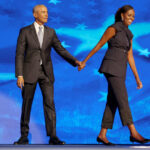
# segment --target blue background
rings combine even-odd
[[[150,5],[150,0],[114,0],[31,0],[1,0],[0,3],[0,55],[1,56],[0,63],[0,144],[11,144],[20,137],[20,120],[22,100],[21,95],[21,91],[17,87],[14,72],[14,63],[16,43],[19,31],[20,28],[33,23],[34,19],[32,13],[32,8],[37,4],[43,4],[47,6],[49,13],[49,20],[47,25],[55,29],[59,38],[66,49],[79,60],[83,60],[100,39],[106,28],[114,22],[114,15],[118,8],[126,4],[132,5],[135,9],[135,22],[129,27],[134,34],[133,45],[134,56],[139,75],[143,84],[143,89],[139,90],[136,89],[136,83],[133,75],[129,67],[128,68],[126,82],[128,92],[129,100],[134,122],[137,129],[144,137],[150,138],[150,93],[149,95],[150,87],[150,43],[150,19],[149,15]],[[103,75],[98,73],[98,69],[100,65],[107,48],[106,44],[102,49],[89,60],[85,69],[80,72],[62,59],[53,49],[52,55],[55,77],[55,100],[57,119],[57,135],[68,144],[96,144],[96,138],[99,133],[103,114],[106,102],[107,90],[107,83]],[[30,131],[29,138],[31,144],[43,144],[48,143],[48,138],[46,135],[42,99],[41,92],[38,85],[37,87],[31,112]],[[129,132],[127,128],[122,126],[118,112],[117,111],[114,123],[113,130],[108,130],[108,138],[111,142],[125,144],[129,144]]]

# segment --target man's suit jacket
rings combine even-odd
[[[31,25],[23,28],[20,31],[17,43],[16,53],[15,62],[15,73],[16,77],[21,76],[21,74],[24,78],[24,81],[29,83],[33,83],[37,81],[38,76],[38,72],[40,65],[40,61],[42,58],[42,64],[45,72],[51,82],[54,82],[54,78],[53,69],[51,58],[51,48],[52,46],[59,55],[60,55],[71,64],[74,66],[76,66],[76,58],[74,57],[63,47],[58,39],[54,29],[44,26],[44,36],[43,41],[42,48],[40,48],[40,44],[35,30],[34,24]]]

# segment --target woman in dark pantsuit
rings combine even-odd
[[[84,68],[86,63],[90,57],[96,53],[107,41],[108,43],[108,49],[104,57],[101,65],[99,71],[100,73],[104,73],[108,83],[108,91],[106,107],[104,113],[102,121],[102,127],[98,137],[97,136],[97,141],[107,145],[111,145],[112,143],[108,141],[107,136],[106,138],[107,129],[112,129],[115,113],[117,108],[118,108],[121,120],[123,125],[129,126],[128,127],[130,131],[130,141],[134,142],[143,143],[149,142],[150,140],[148,139],[143,138],[137,131],[134,126],[131,113],[128,102],[128,97],[126,88],[125,83],[126,72],[127,62],[128,62],[131,68],[136,80],[138,90],[142,88],[142,82],[141,82],[137,72],[133,56],[132,47],[132,40],[133,36],[131,32],[128,28],[128,27],[134,20],[135,13],[133,7],[129,5],[126,5],[118,9],[115,16],[115,23],[107,28],[101,39],[95,47],[82,62],[82,64],[79,68],[78,67],[79,71]]]

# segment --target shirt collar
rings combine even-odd
[[[39,29],[39,27],[42,27],[43,30],[44,26],[45,25],[40,25],[35,21],[34,23],[35,27]]]

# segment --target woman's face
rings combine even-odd
[[[135,13],[133,9],[130,9],[132,10],[128,10],[126,13],[122,13],[121,15],[123,23],[127,26],[129,25],[134,21]]]

